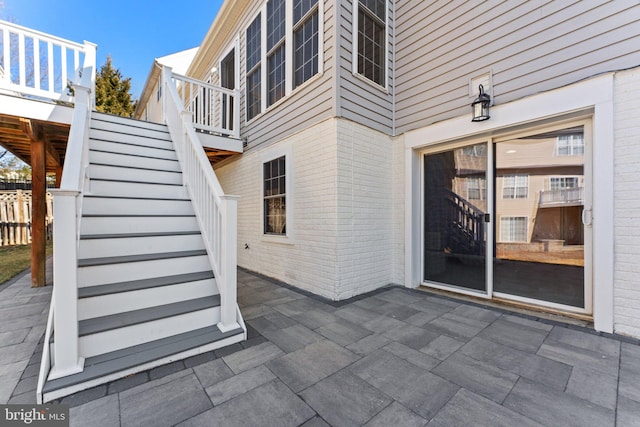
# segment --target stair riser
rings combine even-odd
[[[79,257],[80,259],[134,255],[139,255],[153,253],[199,250],[205,249],[203,240],[201,235],[195,235],[158,236],[150,237],[139,237],[110,239],[92,239],[80,240],[79,249]]]
[[[212,269],[208,258],[205,254],[201,256],[187,257],[149,261],[104,265],[82,267],[78,268],[78,279],[79,287],[98,285],[148,279],[157,277],[177,275],[209,270]]]
[[[167,171],[181,172],[179,162],[170,160],[159,159],[144,157],[140,157],[122,154],[118,154],[95,151],[89,151],[89,159],[90,163],[96,163],[117,166],[124,166]]]
[[[219,293],[214,279],[204,280],[133,291],[79,299],[78,304],[78,312],[79,320],[83,320],[152,307],[203,297],[214,295]]]
[[[172,142],[168,137],[154,138],[128,134],[117,132],[112,132],[108,130],[96,129],[91,129],[89,132],[89,139],[95,139],[111,141],[117,143],[126,143],[133,144],[155,148],[173,149],[174,147]]]
[[[85,336],[79,338],[79,351],[81,356],[86,358],[155,340],[190,331],[196,329],[214,325],[220,321],[220,307],[216,307],[172,317],[94,334]]]
[[[92,118],[92,122],[101,127],[113,125],[123,125],[159,131],[163,132],[167,132],[167,126],[159,123],[139,120],[130,118],[105,114],[97,112],[93,112],[91,118]]]
[[[125,214],[134,215],[138,215],[142,214],[147,215],[161,214],[170,215],[192,215],[194,212],[190,200],[159,200],[104,198],[91,198],[85,197],[83,201],[83,214],[88,215],[100,214],[105,215],[121,215]]]
[[[135,169],[101,165],[89,165],[88,172],[89,178],[106,179],[115,179],[164,184],[182,184],[182,174],[180,173],[151,170]]]
[[[170,141],[170,135],[167,130],[161,131],[150,129],[141,128],[133,126],[122,125],[114,123],[108,123],[97,121],[92,121],[90,132],[90,136],[92,136],[92,131],[98,133],[107,132],[113,135],[121,135],[141,139],[145,139],[151,142],[144,145],[155,145],[155,141]]]
[[[188,198],[188,193],[185,187],[173,185],[152,184],[133,182],[123,182],[111,181],[91,180],[89,184],[88,193],[92,195],[123,197],[142,197],[165,198],[181,199]]]
[[[81,235],[109,234],[145,233],[154,232],[169,232],[198,231],[199,229],[196,217],[127,217],[123,218],[115,217],[110,217],[88,218],[84,217],[81,222]]]
[[[140,146],[131,144],[117,143],[99,140],[89,140],[89,148],[92,150],[97,150],[108,151],[118,153],[152,157],[157,157],[172,160],[178,160],[174,150],[170,151],[166,149],[160,149]]]

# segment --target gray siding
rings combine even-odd
[[[554,89],[605,72],[629,68],[640,64],[640,6],[637,1],[621,0],[606,2],[597,0],[571,1],[567,0],[547,1],[541,0],[479,1],[426,2],[415,0],[407,0],[397,5],[396,72],[396,133],[400,134],[435,122],[470,113],[469,79],[492,70],[495,104],[502,104],[540,92]]]
[[[337,93],[337,115],[364,125],[387,134],[392,134],[393,128],[393,99],[392,94],[394,85],[393,76],[393,42],[393,1],[389,0],[388,18],[389,28],[388,71],[388,91],[357,76],[352,73],[353,67],[353,5],[352,0],[339,1],[339,41],[338,74],[336,85]]]
[[[324,61],[323,75],[315,77],[305,85],[293,91],[291,95],[284,98],[278,103],[246,123],[245,90],[246,82],[245,43],[246,29],[264,3],[262,0],[254,2],[249,13],[244,16],[237,31],[240,37],[240,68],[241,114],[241,137],[246,139],[249,149],[263,143],[277,141],[302,130],[335,115],[335,93],[332,89],[332,77],[335,60],[335,32],[334,21],[335,5],[333,0],[324,1],[324,33],[323,37]],[[261,72],[265,72],[265,66]]]

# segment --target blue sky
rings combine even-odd
[[[120,0],[0,0],[0,19],[8,19],[18,24],[61,37],[75,42],[90,41],[98,45],[98,67],[102,65],[107,55],[111,55],[114,66],[120,70],[124,76],[132,78],[132,94],[137,100],[143,87],[154,58],[164,56],[182,50],[198,46],[204,37],[215,17],[223,0],[184,0],[178,1]]]

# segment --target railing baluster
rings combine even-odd
[[[55,84],[54,61],[54,53],[53,44],[50,40],[47,43],[47,60],[48,66],[47,64],[48,84],[48,91],[52,93],[55,92]]]
[[[34,88],[38,90],[42,89],[41,88],[40,81],[41,76],[40,75],[40,44],[39,39],[34,37],[33,40],[33,46],[34,52],[33,50],[34,63],[33,68],[34,66]]]
[[[65,47],[61,45],[61,87],[60,92],[64,92],[65,89],[68,76],[67,71],[67,52]]]
[[[80,60],[79,62],[80,53],[78,50],[74,50],[74,66],[73,64],[74,70],[74,82],[79,82],[80,77],[79,72],[80,74]]]
[[[26,62],[25,55],[25,37],[23,33],[18,33],[18,44],[19,66],[19,82],[20,86],[26,86],[26,77],[25,66]]]

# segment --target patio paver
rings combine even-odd
[[[114,426],[155,425],[208,426],[212,425],[285,426],[448,426],[452,425],[531,426],[640,426],[640,341],[594,331],[423,292],[399,287],[385,288],[348,301],[330,302],[242,270],[238,271],[238,296],[248,329],[248,341],[137,374],[63,398],[60,403],[71,405],[71,425]],[[28,274],[0,289],[0,403],[35,403],[35,389],[51,287],[31,289]]]

